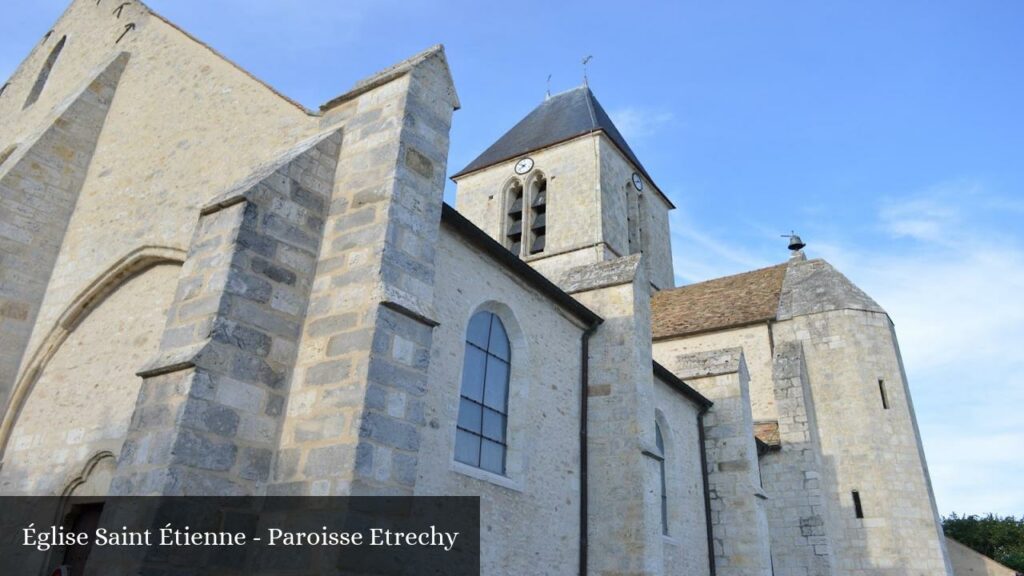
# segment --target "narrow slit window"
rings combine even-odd
[[[626,184],[626,200],[627,204],[626,217],[627,215],[628,249],[630,254],[643,253],[642,232],[642,199],[637,191],[633,188],[632,184]]]
[[[507,192],[507,205],[506,244],[509,250],[514,254],[519,256],[521,251],[521,246],[523,238],[523,228],[524,192],[522,184],[517,181],[512,183]]]
[[[529,250],[529,254],[537,254],[544,251],[546,242],[546,207],[547,185],[546,178],[541,177],[536,183],[534,192],[531,197],[530,216],[530,232],[531,242]]]
[[[39,73],[35,82],[30,91],[23,108],[27,108],[37,101],[45,86],[49,76],[66,42],[66,36],[63,36],[51,51]]]
[[[495,314],[488,312],[479,312],[472,317],[467,330],[464,363],[457,420],[454,457],[457,461],[498,474],[505,474],[507,443],[508,392],[510,377],[510,342],[502,322]]]
[[[659,425],[655,422],[656,446],[662,458],[659,463],[660,469],[661,503],[661,511],[662,531],[663,535],[669,535],[668,521],[667,490],[665,461],[665,452],[663,436]]]
[[[883,409],[888,410],[890,407],[886,389],[885,382],[883,379],[879,379],[878,382],[879,390],[881,398]]]
[[[864,518],[861,500],[860,495],[858,491],[854,490],[852,493],[852,497],[854,508],[856,518],[860,519]]]

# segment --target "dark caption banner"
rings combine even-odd
[[[339,576],[345,575],[478,576],[480,562],[479,497],[114,497],[104,498],[0,497],[0,573],[21,575],[104,576],[166,574],[198,576],[268,575]]]

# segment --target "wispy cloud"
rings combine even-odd
[[[861,230],[841,232],[818,228],[808,254],[826,258],[884,306],[896,324],[940,511],[949,512],[1020,514],[1024,511],[1024,461],[1019,457],[1024,440],[1020,411],[1024,403],[1024,258],[1024,233],[993,224],[1020,206],[1019,201],[993,194],[977,181],[954,181],[879,202],[874,219]],[[701,228],[694,219],[678,218],[673,236],[679,280],[689,282],[762,264],[763,253]],[[866,246],[860,239],[869,234],[877,240]],[[777,255],[777,246],[766,237],[765,242]]]
[[[609,114],[615,125],[628,141],[638,141],[653,136],[661,130],[674,125],[674,115],[670,112],[632,106],[616,109]]]
[[[670,212],[670,222],[673,246],[673,262],[677,283],[685,284],[770,265],[771,261],[752,251],[703,228],[692,219],[684,209]]]

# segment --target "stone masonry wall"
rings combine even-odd
[[[459,178],[456,196],[456,208],[468,219],[498,241],[506,245],[506,213],[509,202],[505,195],[508,184],[516,179],[525,184],[538,173],[547,177],[546,245],[543,253],[523,258],[550,277],[571,267],[592,262],[573,260],[572,252],[579,250],[604,257],[604,250],[593,250],[602,243],[603,237],[598,174],[599,168],[596,136],[584,136],[529,154],[535,165],[530,174],[519,176],[513,171],[516,158]],[[614,255],[626,255],[616,249]]]
[[[632,174],[638,170],[623,155],[610,139],[602,133],[597,138],[600,157],[600,177],[602,225],[602,239],[621,255],[629,255],[626,189],[633,190]],[[643,177],[644,187],[639,195],[641,243],[643,250],[646,274],[652,285],[659,289],[671,288],[675,286],[668,215],[670,206],[656,189],[654,183]]]
[[[584,136],[527,154],[535,161],[533,172],[518,177],[513,170],[516,158],[459,178],[456,199],[456,208],[475,224],[501,243],[505,242],[507,200],[504,193],[509,183],[518,178],[525,185],[538,171],[548,178],[546,249],[543,253],[523,258],[545,275],[554,278],[573,268],[629,255],[627,232],[625,192],[634,170],[608,138],[601,133]],[[645,266],[647,275],[658,288],[674,287],[668,224],[668,206],[648,182],[644,205]]]
[[[294,144],[318,132],[318,119],[280,96],[179,29],[152,14],[143,4],[129,3],[115,16],[112,7],[89,0],[75,0],[57,23],[47,45],[63,35],[68,38],[38,102],[22,111],[25,93],[38,71],[38,58],[45,58],[46,48],[30,56],[15,75],[0,102],[0,145],[29,142],[28,136],[47,124],[49,111],[94,77],[88,74],[123,51],[131,54],[100,134],[44,298],[26,354],[33,354],[66,307],[112,264],[142,246],[161,246],[184,250],[191,239],[199,210],[214,196],[274,159]],[[116,43],[127,23],[137,26]]]
[[[128,59],[128,54],[121,54],[95,72],[94,76],[55,111],[44,132],[30,137],[4,161],[0,162],[0,409],[6,411],[20,363],[36,320],[68,226],[114,94]]]
[[[676,355],[700,352],[708,352],[741,346],[750,377],[750,390],[752,415],[755,421],[772,421],[778,418],[772,372],[773,362],[773,354],[770,331],[766,323],[714,332],[708,332],[677,338],[656,341],[653,346],[656,358],[670,358]]]
[[[781,449],[761,456],[761,475],[764,489],[768,496],[768,512],[772,546],[773,565],[777,573],[795,576],[825,576],[833,574],[834,557],[829,527],[833,525],[824,501],[824,487],[826,480],[823,475],[817,430],[801,346],[796,342],[785,342],[776,347],[774,357],[774,384]]]
[[[708,464],[708,486],[710,497],[716,571],[718,575],[769,576],[772,572],[767,515],[765,509],[765,496],[760,486],[757,456],[751,416],[747,372],[741,348],[659,358],[663,364],[715,404],[704,418],[705,442]]]
[[[668,535],[662,538],[664,563],[663,574],[674,575],[700,576],[709,574],[708,549],[701,451],[698,418],[700,408],[667,384],[655,378],[655,393],[657,404],[657,418],[665,440],[665,461],[668,510]]]
[[[438,326],[434,330],[426,395],[422,398],[427,426],[422,428],[415,488],[416,495],[479,495],[481,499],[482,574],[577,574],[579,543],[579,456],[580,352],[582,325],[545,297],[442,223],[437,259],[438,274],[435,289]],[[493,312],[502,320],[510,339],[512,356],[508,408],[506,472],[501,476],[454,461],[454,441],[469,317],[481,310]],[[400,411],[402,402],[391,396],[385,399],[389,413]]]
[[[655,454],[655,403],[650,343],[650,287],[639,257],[624,257],[632,269],[623,283],[576,292],[575,297],[605,319],[590,340],[590,364],[588,432],[590,469],[589,486],[590,510],[588,532],[590,556],[589,573],[604,576],[623,574],[658,574],[664,568],[662,539],[659,461],[646,454]],[[613,260],[596,266],[622,271]]]
[[[421,431],[424,426],[423,405],[432,340],[435,261],[451,115],[457,104],[442,50],[436,47],[380,75],[394,79],[367,89],[325,111],[325,122],[344,122],[345,130],[337,178],[330,201],[307,317],[303,325],[296,370],[269,494],[412,494],[415,482]]]
[[[98,454],[119,455],[129,427],[142,381],[136,374],[137,369],[156,354],[181,267],[175,264],[163,264],[148,269],[130,278],[79,322],[42,369],[18,415],[0,474],[0,494],[62,495],[85,470],[88,463]],[[103,495],[108,492],[108,478],[95,486],[95,493]]]
[[[836,574],[922,576],[926,574],[949,574],[938,518],[900,357],[889,317],[883,312],[845,309],[805,314],[774,325],[775,343],[799,342],[803,349],[825,469],[823,491],[836,525],[831,527]],[[855,516],[851,492],[857,490],[861,497],[864,519]],[[889,409],[884,408],[879,387],[879,379],[885,383]]]
[[[341,141],[336,132],[302,144],[279,163],[266,168],[217,198],[203,212],[185,263],[160,345],[160,355],[139,373],[145,379],[111,489],[113,495],[197,495],[260,494],[269,477],[299,337],[316,263],[315,259]]]

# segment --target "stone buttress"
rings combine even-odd
[[[767,576],[773,573],[764,491],[761,486],[751,410],[748,373],[741,348],[678,355],[672,359],[668,368],[715,404],[704,417],[705,447],[708,463],[707,471],[716,573],[720,576]]]

